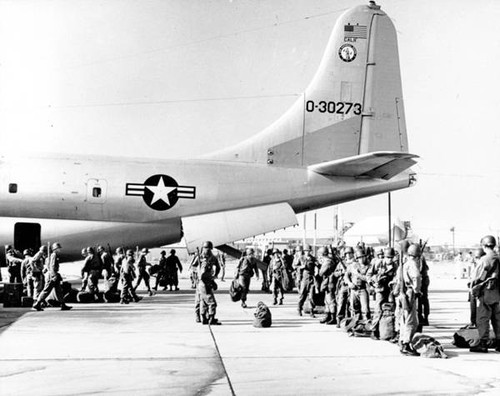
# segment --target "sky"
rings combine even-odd
[[[212,0],[0,0],[0,153],[55,152],[167,158],[193,157],[236,143],[257,133],[280,116],[304,90],[316,71],[335,21],[343,11],[365,1],[305,0],[244,1]],[[393,215],[412,222],[423,238],[451,242],[451,227],[455,228],[456,244],[477,242],[485,233],[500,234],[500,168],[497,118],[499,114],[500,71],[500,2],[491,0],[417,1],[388,0],[378,2],[395,23],[398,37],[407,127],[411,152],[422,157],[416,167],[419,182],[414,188],[392,193]],[[387,214],[387,197],[379,196],[342,205],[342,216],[347,222]]]

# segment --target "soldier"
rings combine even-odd
[[[480,342],[478,345],[470,348],[470,352],[488,352],[489,331],[489,327],[490,320],[494,331],[496,339],[496,351],[500,352],[500,287],[499,283],[500,269],[500,262],[498,256],[493,250],[496,244],[496,240],[492,235],[488,235],[482,238],[481,243],[485,255],[481,258],[474,277],[472,280],[472,295],[477,298],[479,302],[477,309],[477,327],[479,332]]]
[[[133,250],[128,249],[126,253],[126,257],[121,257],[120,264],[121,264],[120,271],[120,276],[122,284],[122,288],[120,296],[120,304],[128,304],[132,298],[135,302],[139,302],[142,298],[137,295],[132,285],[133,279],[136,277],[134,267],[135,259]]]
[[[292,265],[293,270],[295,271],[294,282],[297,288],[297,290],[300,294],[300,288],[302,277],[302,270],[301,262],[304,254],[302,246],[297,246],[295,249],[295,253],[293,258]]]
[[[285,290],[285,291],[289,292],[293,290],[294,286],[294,278],[293,274],[294,272],[293,265],[293,261],[294,259],[292,255],[288,253],[288,249],[284,249],[283,252],[283,259],[285,266],[286,273],[287,279]]]
[[[356,315],[366,321],[371,317],[369,304],[368,283],[370,266],[367,262],[364,250],[358,247],[355,252],[356,261],[346,269],[345,280],[350,290],[350,303],[351,313],[353,317]]]
[[[237,267],[235,277],[239,282],[242,287],[241,298],[241,305],[243,308],[247,308],[246,299],[247,301],[247,295],[249,291],[250,281],[254,274],[256,275],[257,279],[259,279],[258,274],[257,261],[254,255],[254,249],[250,247],[246,249],[246,254],[240,258]]]
[[[318,259],[320,267],[319,274],[322,277],[321,290],[325,292],[325,298],[324,302],[325,308],[325,317],[320,320],[320,322],[329,325],[337,324],[336,315],[336,301],[335,296],[336,280],[334,272],[337,264],[334,258],[329,256],[329,251],[325,248],[321,248],[318,252],[319,259]]]
[[[477,318],[477,310],[478,300],[472,293],[471,286],[471,282],[468,283],[469,291],[470,315],[470,323],[466,328],[477,328],[476,316]],[[474,251],[472,264],[470,274],[471,280],[476,277],[478,265],[481,259],[485,254],[484,250],[481,248],[479,248]]]
[[[114,263],[112,255],[105,250],[103,246],[98,246],[97,251],[100,257],[100,259],[102,263],[103,273],[104,280],[108,281],[107,280],[114,275]]]
[[[160,257],[159,261],[158,266],[159,267],[158,272],[156,275],[156,282],[154,287],[152,288],[156,291],[158,289],[158,285],[163,282],[164,286],[163,290],[167,290],[167,261],[165,249],[160,252]]]
[[[180,259],[176,256],[176,252],[173,248],[170,252],[170,256],[166,260],[166,269],[167,285],[170,286],[170,290],[179,290],[178,285],[178,270],[181,274],[183,269]]]
[[[277,305],[278,293],[280,297],[279,301],[279,305],[283,305],[284,291],[283,282],[285,277],[287,276],[286,271],[285,264],[280,252],[278,249],[274,249],[273,253],[273,257],[270,264],[269,269],[269,278],[271,281],[271,287],[273,295],[273,305]]]
[[[226,253],[222,252],[220,252],[218,256],[219,262],[221,269],[221,281],[224,282],[226,265]]]
[[[269,267],[272,257],[272,249],[268,249],[265,254],[262,261],[264,263],[265,267],[266,268],[261,269],[262,273],[262,285],[261,290],[265,292],[270,292],[268,275],[268,271]]]
[[[88,273],[88,288],[90,293],[93,294],[96,301],[99,291],[98,285],[102,270],[102,262],[99,255],[95,254],[94,247],[87,247],[87,256],[85,259],[84,267]]]
[[[430,325],[428,319],[430,311],[430,306],[428,296],[428,291],[430,283],[429,271],[429,267],[424,256],[422,254],[420,263],[421,265],[421,274],[422,280],[421,289],[421,293],[418,297],[418,313],[419,323],[421,327]]]
[[[300,288],[300,294],[298,304],[298,313],[301,317],[304,303],[308,298],[311,309],[310,315],[313,319],[315,317],[314,312],[315,304],[313,300],[315,285],[317,264],[317,260],[312,254],[310,245],[306,245],[303,256],[299,260],[297,268],[302,271],[302,278]]]
[[[88,255],[87,248],[83,248],[81,252],[82,257],[84,257],[84,261],[81,269],[81,273],[82,283],[80,291],[82,292],[86,291],[88,284],[88,280],[90,272],[90,270],[87,266],[88,264],[87,257]]]
[[[8,245],[6,252],[6,258],[8,265],[8,271],[10,276],[9,283],[22,283],[21,269],[21,265],[23,261],[19,252],[15,250],[12,246]]]
[[[36,301],[43,290],[45,285],[44,272],[45,264],[47,260],[48,256],[47,252],[48,252],[47,246],[41,246],[39,250],[33,257],[31,260],[31,269],[32,273],[31,275],[33,282],[34,292],[33,297]]]
[[[146,267],[151,265],[147,261],[146,257],[149,252],[148,248],[143,248],[140,255],[139,260],[137,264],[137,268],[139,275],[134,289],[134,293],[136,291],[142,279],[143,280],[148,291],[149,296],[153,295],[150,285],[149,281],[150,277],[149,273],[146,271]]]
[[[393,260],[395,253],[394,248],[389,247],[382,251],[383,259],[380,259],[380,250],[378,253],[378,258],[372,260],[372,264],[369,272],[370,280],[375,292],[375,303],[374,312],[375,316],[372,324],[374,331],[372,336],[377,337],[378,322],[379,322],[382,312],[382,305],[390,301],[391,297],[391,289],[390,284],[394,279],[396,272],[396,265]]]
[[[41,305],[45,300],[53,289],[55,290],[56,299],[61,303],[61,310],[69,310],[73,307],[68,306],[64,301],[61,286],[62,278],[59,272],[59,252],[62,246],[58,243],[54,243],[52,246],[52,253],[49,260],[48,269],[47,274],[46,272],[45,286],[32,308],[38,311],[44,311]]]
[[[213,291],[215,286],[214,277],[217,277],[220,271],[220,267],[219,262],[212,253],[213,245],[211,241],[206,241],[203,245],[201,254],[197,254],[195,261],[192,263],[193,267],[197,269],[197,277],[198,281],[196,286],[195,303],[196,322],[202,322],[203,324],[216,325],[220,325],[220,322],[215,318],[217,305]]]
[[[343,261],[339,262],[334,272],[334,275],[337,280],[336,290],[337,310],[337,327],[340,327],[340,322],[346,317],[350,317],[349,302],[349,288],[346,282],[345,278],[345,274],[348,268],[355,262],[354,257],[354,251],[352,247],[348,246],[343,249]]]
[[[119,277],[121,273],[121,269],[124,259],[126,258],[124,248],[122,247],[118,247],[115,251],[116,255],[114,265],[114,271]]]
[[[399,340],[402,354],[416,356],[419,354],[412,348],[410,343],[414,335],[417,331],[418,325],[417,305],[419,296],[421,292],[421,277],[419,259],[420,261],[421,251],[419,244],[413,244],[408,247],[407,253],[408,259],[404,262],[400,268],[398,276],[398,288],[399,292],[398,299],[398,304],[400,308],[399,319]]]
[[[31,298],[35,297],[34,296],[34,283],[32,273],[32,255],[30,249],[26,249],[23,251],[24,259],[21,265],[21,275],[24,286],[26,291],[26,295]]]

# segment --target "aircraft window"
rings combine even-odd
[[[92,193],[93,197],[96,198],[100,198],[102,194],[102,189],[99,187],[94,187]]]
[[[9,193],[17,193],[18,187],[16,183],[13,183],[9,184]]]

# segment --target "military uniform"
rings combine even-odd
[[[146,258],[148,251],[143,250],[140,255],[140,256],[139,260],[137,264],[138,276],[134,291],[137,289],[141,282],[141,280],[144,280],[144,282],[148,291],[149,295],[153,294],[151,289],[149,279],[150,281],[150,276],[148,272],[146,270],[147,265],[149,265],[149,264],[146,259]]]
[[[271,286],[273,297],[273,304],[276,305],[279,297],[279,304],[282,305],[284,296],[284,291],[283,282],[285,277],[287,276],[285,264],[279,252],[274,254],[269,267],[269,277],[271,280]]]
[[[489,339],[489,324],[491,320],[497,342],[496,350],[500,352],[500,284],[499,280],[500,268],[500,262],[498,257],[494,251],[485,247],[486,255],[481,258],[476,272],[475,277],[472,281],[473,286],[472,291],[478,300],[477,313],[476,321],[481,343],[478,348],[471,348],[471,351],[478,352],[487,352],[486,345]]]
[[[372,261],[372,265],[369,272],[370,278],[370,283],[372,284],[375,294],[375,304],[374,309],[375,317],[374,321],[378,321],[382,312],[382,305],[392,300],[391,288],[389,284],[393,281],[396,270],[396,266],[391,257],[383,259],[375,259]]]
[[[107,280],[111,277],[114,276],[115,271],[114,268],[114,263],[113,258],[111,254],[102,249],[100,253],[100,258],[102,263],[103,275],[105,280]]]
[[[46,273],[45,282],[45,286],[43,290],[39,296],[36,302],[33,306],[34,309],[41,311],[41,303],[44,302],[52,290],[54,289],[55,291],[56,300],[61,303],[61,310],[68,310],[72,308],[68,306],[64,303],[62,288],[61,286],[62,278],[59,272],[59,254],[60,244],[53,244],[53,252],[50,257],[48,265],[48,270]]]
[[[330,324],[337,324],[336,317],[337,310],[335,294],[336,284],[335,271],[337,264],[333,259],[324,255],[319,258],[320,269],[319,274],[322,278],[321,290],[325,292],[325,317],[319,322]]]
[[[90,250],[86,258],[83,266],[88,272],[88,286],[89,292],[95,295],[99,292],[98,284],[101,276],[102,268],[102,262],[99,256],[94,253],[93,250]]]
[[[358,315],[365,320],[370,319],[371,316],[369,304],[368,283],[368,273],[370,266],[366,264],[362,264],[357,261],[348,266],[345,276],[345,280],[350,290],[350,307],[352,316]]]
[[[175,250],[170,256],[166,258],[165,268],[167,281],[166,285],[171,287],[171,291],[174,287],[178,291],[178,271],[182,272],[183,268],[179,258],[175,254]]]
[[[26,295],[31,298],[35,297],[34,296],[34,282],[32,274],[32,262],[31,264],[32,258],[30,254],[26,253],[21,265],[21,275],[24,286],[26,291]]]
[[[336,288],[337,316],[337,325],[339,328],[341,320],[350,316],[349,303],[349,288],[346,282],[345,278],[345,274],[350,266],[353,265],[354,261],[352,258],[345,258],[344,260],[339,262],[334,272],[334,275],[337,280]]]
[[[136,276],[134,268],[135,259],[133,257],[133,252],[128,253],[126,258],[122,258],[121,262],[120,273],[120,277],[122,285],[122,288],[120,296],[120,303],[127,304],[131,298],[136,302],[140,301],[141,298],[138,297],[132,285],[132,283]]]
[[[33,283],[33,296],[34,300],[38,300],[37,299],[44,288],[45,284],[44,273],[43,273],[46,261],[47,261],[47,256],[44,249],[40,248],[39,252],[34,255],[31,260],[31,276]]]
[[[241,305],[246,308],[247,295],[249,291],[250,281],[253,275],[258,274],[257,262],[254,256],[253,258],[253,253],[248,252],[245,256],[241,257],[238,263],[237,268],[237,273],[236,273],[239,283],[242,287],[241,296]]]
[[[302,277],[299,294],[298,309],[299,315],[302,315],[303,306],[306,300],[310,300],[309,301],[311,309],[311,316],[314,317],[314,312],[315,304],[313,298],[315,289],[317,261],[315,257],[310,254],[306,254],[299,259],[299,263],[296,268],[302,271]]]
[[[6,255],[7,263],[8,263],[9,281],[11,283],[21,283],[22,281],[21,271],[21,267],[23,260],[18,256],[20,256],[19,252],[15,251],[11,247],[11,249],[7,251]]]
[[[199,254],[196,260],[192,265],[197,269],[197,277],[198,281],[196,286],[195,305],[195,311],[197,322],[201,321],[205,324],[219,324],[215,318],[217,305],[214,294],[214,285],[215,287],[214,276],[217,277],[220,271],[220,266],[218,260],[211,252],[211,248],[206,247],[200,256]]]

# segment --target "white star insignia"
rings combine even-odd
[[[146,188],[150,190],[154,194],[150,204],[152,205],[158,201],[161,200],[165,202],[169,207],[170,205],[170,201],[168,195],[173,191],[177,189],[177,187],[174,187],[166,186],[163,177],[161,177],[159,181],[157,186],[146,186]]]

